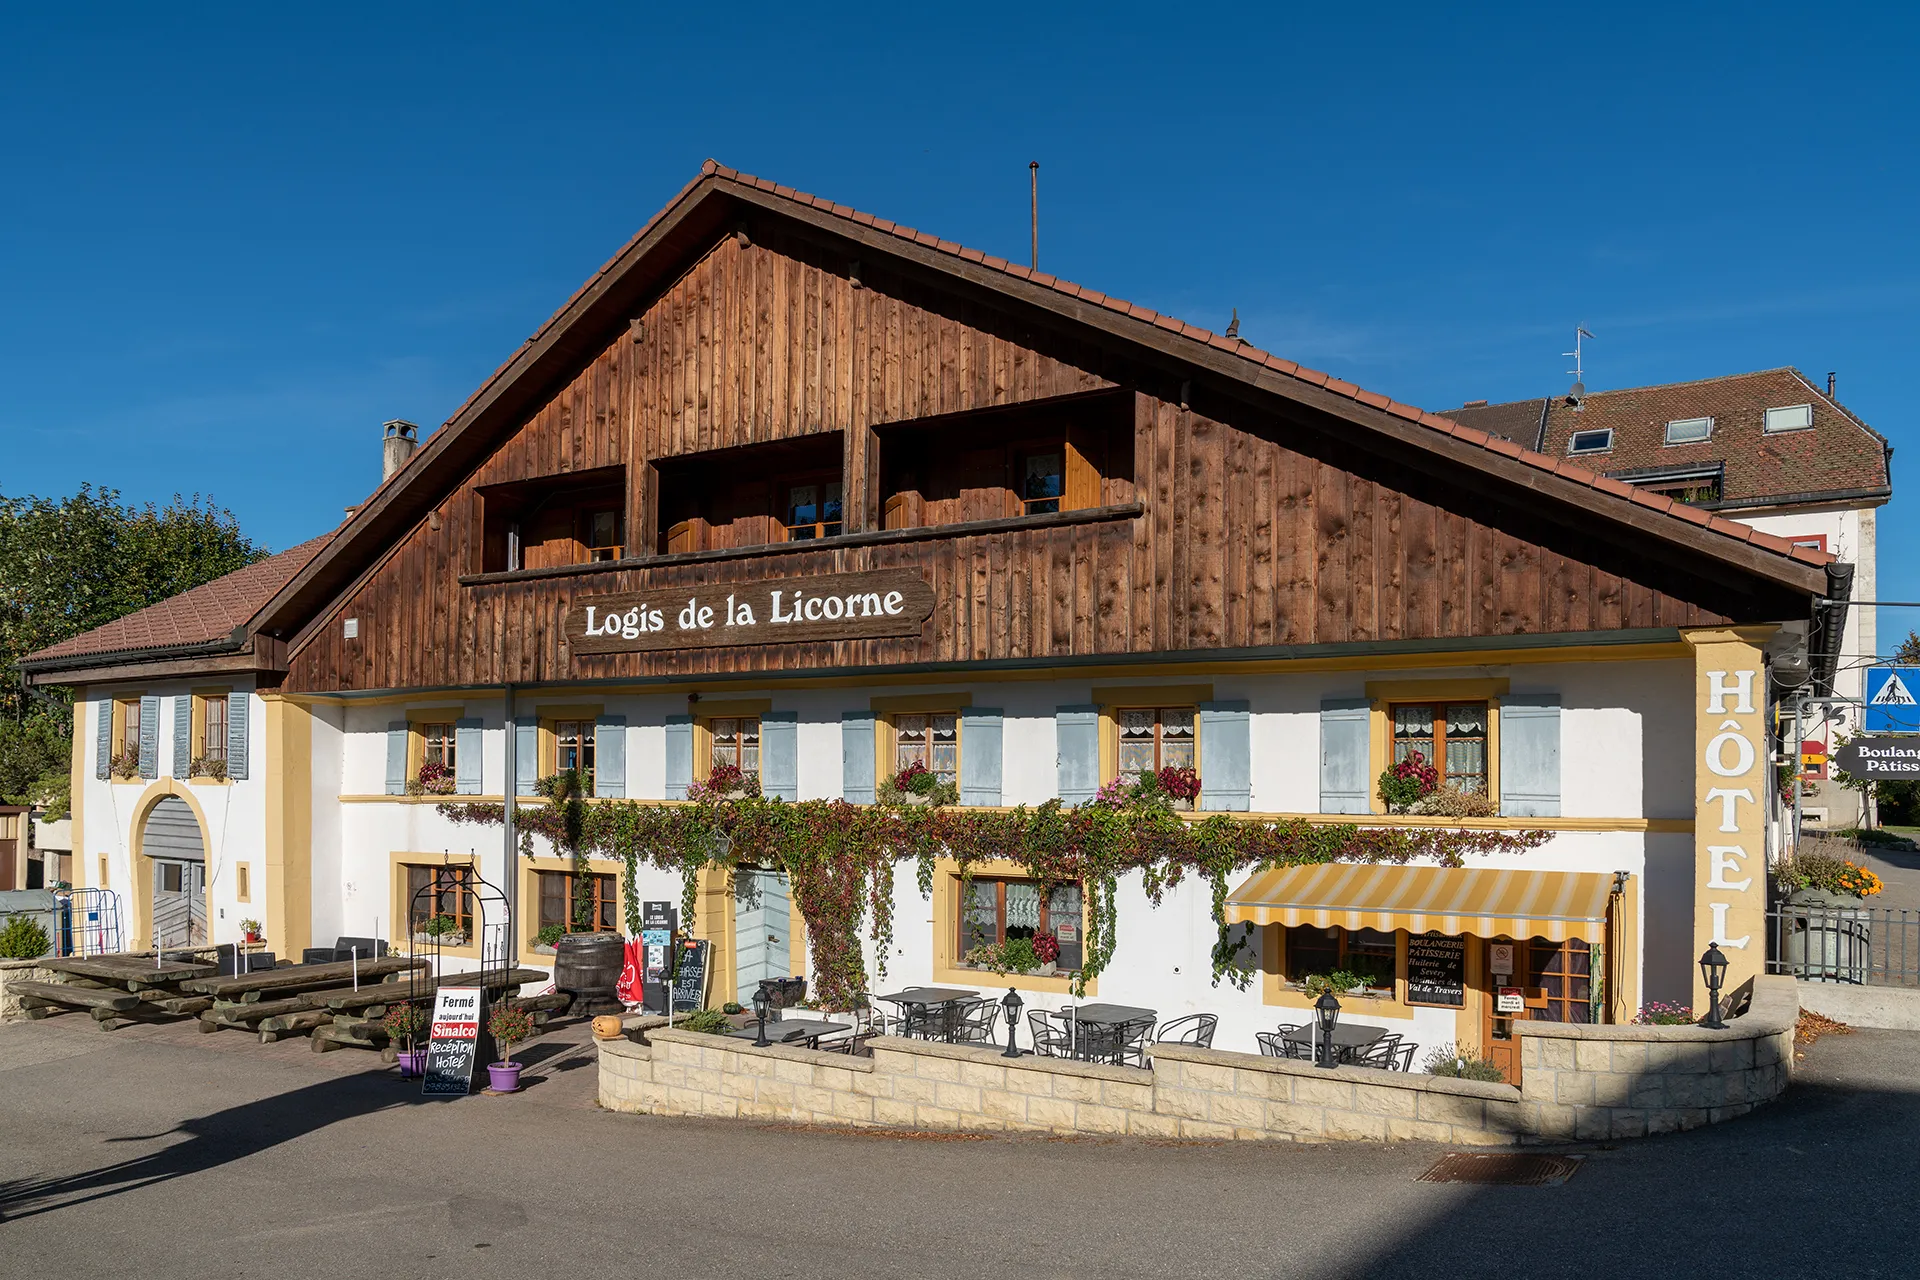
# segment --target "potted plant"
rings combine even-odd
[[[408,795],[449,795],[455,793],[457,782],[454,771],[441,762],[427,761],[422,764],[416,777],[407,787]]]
[[[140,754],[138,748],[129,748],[110,756],[109,773],[111,778],[116,781],[127,781],[139,779],[140,773]]]
[[[1039,969],[1041,963],[1034,940],[1029,938],[1011,938],[997,944],[976,946],[965,953],[963,962],[972,967],[984,969],[1005,976],[1029,974]]]
[[[192,758],[189,765],[189,778],[205,778],[217,781],[224,780],[227,775],[227,762],[224,756],[214,756],[200,755]]]
[[[248,918],[240,921],[239,926],[243,932],[245,943],[258,943],[262,941],[262,923],[256,919]]]
[[[1173,808],[1179,811],[1192,811],[1195,807],[1201,788],[1199,776],[1193,768],[1182,766],[1169,766],[1160,770],[1156,776],[1158,787],[1170,800]]]
[[[744,772],[737,765],[723,764],[714,767],[705,780],[692,783],[688,789],[688,798],[694,800],[739,800],[759,796],[761,792],[758,774]]]
[[[1039,970],[1042,975],[1050,975],[1055,973],[1060,951],[1060,946],[1056,935],[1052,932],[1041,932],[1035,934],[1031,941],[1039,964]]]
[[[426,1052],[416,1047],[418,1038],[427,1025],[428,1017],[426,1010],[417,1005],[403,1001],[390,1006],[383,1020],[383,1025],[396,1049],[396,1054],[402,1078],[418,1077],[423,1071]]]
[[[1391,813],[1409,813],[1412,808],[1439,788],[1439,774],[1420,751],[1411,751],[1405,758],[1381,773],[1378,780],[1380,793]]]
[[[958,803],[958,790],[955,784],[943,781],[939,776],[928,770],[923,762],[914,761],[881,784],[879,799],[881,803],[909,807],[936,807]]]
[[[512,1062],[511,1052],[513,1045],[530,1039],[533,1029],[532,1013],[515,1002],[501,1002],[489,1012],[488,1031],[501,1047],[503,1062],[489,1064],[490,1085],[494,1092],[507,1093],[517,1091],[522,1064]]]

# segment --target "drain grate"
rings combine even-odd
[[[1456,1153],[1447,1155],[1418,1177],[1421,1181],[1500,1186],[1557,1186],[1566,1182],[1579,1167],[1582,1157],[1532,1154],[1473,1154]]]

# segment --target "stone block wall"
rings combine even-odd
[[[18,1020],[23,1012],[19,998],[13,994],[11,986],[12,981],[31,982],[48,982],[56,980],[56,976],[52,971],[42,967],[39,960],[0,959],[0,1022]]]

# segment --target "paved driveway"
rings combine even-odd
[[[1912,1188],[1920,1181],[1920,1035],[1868,1031],[1815,1045],[1788,1100],[1713,1131],[1582,1150],[1584,1167],[1558,1189],[1482,1188],[1414,1182],[1441,1148],[910,1138],[604,1114],[593,1108],[590,1052],[578,1030],[532,1046],[534,1086],[522,1096],[426,1102],[354,1050],[314,1057],[301,1041],[262,1047],[241,1037],[142,1027],[105,1034],[68,1018],[0,1027],[0,1250],[11,1275],[136,1275],[146,1280],[272,1275],[280,1280],[418,1274],[427,1269],[480,1277],[679,1275],[693,1277],[1032,1276],[1542,1277],[1744,1275],[1909,1276],[1919,1241]]]

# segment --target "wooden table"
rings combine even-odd
[[[42,960],[41,966],[57,973],[123,986],[130,990],[171,985],[189,979],[213,976],[219,971],[212,963],[160,960],[157,965],[152,955],[116,954],[112,955]]]
[[[333,987],[353,980],[357,968],[353,961],[309,965],[293,965],[233,977],[205,976],[190,978],[180,983],[182,990],[235,1002],[251,1002],[261,998],[262,993]],[[388,956],[359,962],[356,972],[363,987],[388,975],[428,968],[426,959]]]

